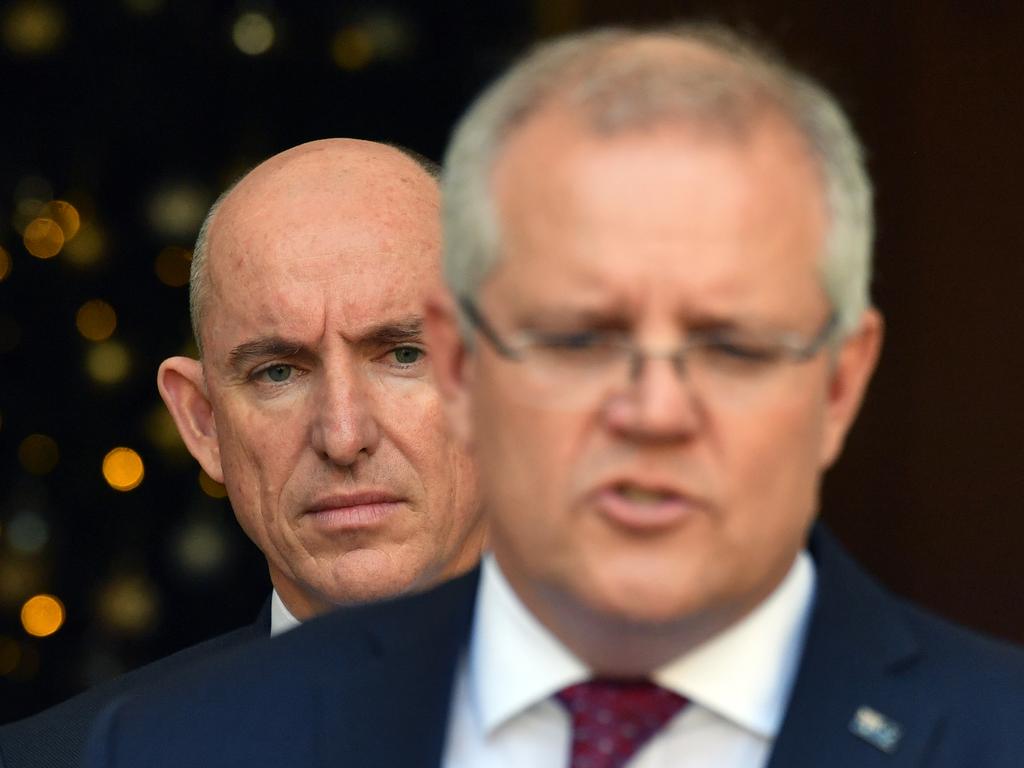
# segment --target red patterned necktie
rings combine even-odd
[[[604,680],[598,679],[567,687],[556,694],[556,698],[566,706],[572,718],[573,732],[570,768],[622,768],[635,753],[687,703],[685,698],[645,680]]]

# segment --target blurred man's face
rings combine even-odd
[[[302,618],[338,603],[367,600],[419,587],[471,566],[479,554],[482,536],[473,472],[466,456],[449,437],[421,334],[423,295],[440,284],[438,202],[435,182],[395,151],[378,148],[360,163],[335,169],[330,152],[313,153],[274,173],[266,172],[236,189],[216,217],[210,241],[210,290],[203,325],[205,379],[216,439],[204,465],[213,477],[224,482],[241,525],[267,556],[273,582],[291,610]]]
[[[698,619],[718,628],[744,615],[783,579],[803,543],[815,512],[820,475],[837,454],[874,358],[862,332],[832,367],[827,349],[804,361],[762,366],[728,358],[715,376],[686,363],[679,375],[665,356],[648,358],[635,375],[607,381],[597,372],[569,394],[531,372],[530,362],[503,359],[478,333],[464,372],[470,428],[490,517],[491,545],[510,582],[536,614],[556,626],[576,609],[635,625],[664,625]],[[798,137],[777,119],[766,119],[746,139],[722,138],[707,130],[671,126],[596,138],[555,108],[532,118],[511,136],[496,163],[493,178],[502,242],[502,258],[475,299],[481,311],[503,338],[565,338],[564,355],[576,355],[575,340],[599,334],[630,338],[650,350],[666,352],[698,335],[745,339],[785,336],[810,340],[824,328],[832,312],[818,272],[827,223],[819,179]]]

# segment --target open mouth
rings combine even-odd
[[[618,526],[637,531],[652,531],[680,524],[695,513],[699,505],[693,498],[678,491],[625,481],[606,486],[597,494],[597,507],[604,516]]]

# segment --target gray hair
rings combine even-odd
[[[206,264],[209,250],[209,234],[217,213],[224,202],[247,175],[248,170],[218,196],[207,213],[200,227],[194,247],[190,267],[189,290],[189,304],[192,332],[200,358],[203,354],[201,332],[203,312],[209,290],[209,272]],[[436,180],[440,179],[440,167],[437,163],[413,150],[397,144],[387,144],[415,162],[427,175]]]
[[[669,121],[689,121],[742,137],[766,114],[774,111],[791,123],[805,140],[822,178],[830,220],[822,260],[822,280],[844,333],[853,329],[869,304],[873,231],[872,190],[858,139],[838,104],[823,88],[753,42],[717,25],[684,25],[648,31],[613,28],[585,32],[540,44],[493,84],[473,104],[456,127],[445,157],[442,179],[444,231],[444,275],[455,296],[473,296],[500,258],[500,231],[491,188],[491,173],[507,135],[544,107],[557,102],[577,112],[595,134],[610,134]],[[643,43],[674,42],[681,55],[668,56],[664,44],[645,53]]]
[[[203,310],[209,290],[209,282],[208,269],[206,265],[209,248],[209,235],[214,219],[222,204],[242,179],[243,175],[218,196],[207,213],[201,225],[194,247],[190,267],[189,290],[189,301],[190,317],[193,335],[200,359],[202,356],[202,338],[200,333]]]

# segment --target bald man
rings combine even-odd
[[[271,158],[250,172],[214,204],[197,239],[190,281],[191,316],[201,359],[171,357],[159,367],[158,387],[188,449],[211,477],[225,485],[239,524],[265,555],[274,591],[257,622],[130,673],[28,720],[0,729],[0,761],[9,768],[76,765],[91,720],[107,701],[249,640],[281,632],[334,607],[418,591],[470,569],[478,561],[484,537],[472,464],[448,431],[422,336],[422,309],[427,295],[441,286],[439,196],[436,180],[424,163],[395,148],[365,141],[335,139],[307,143]]]

